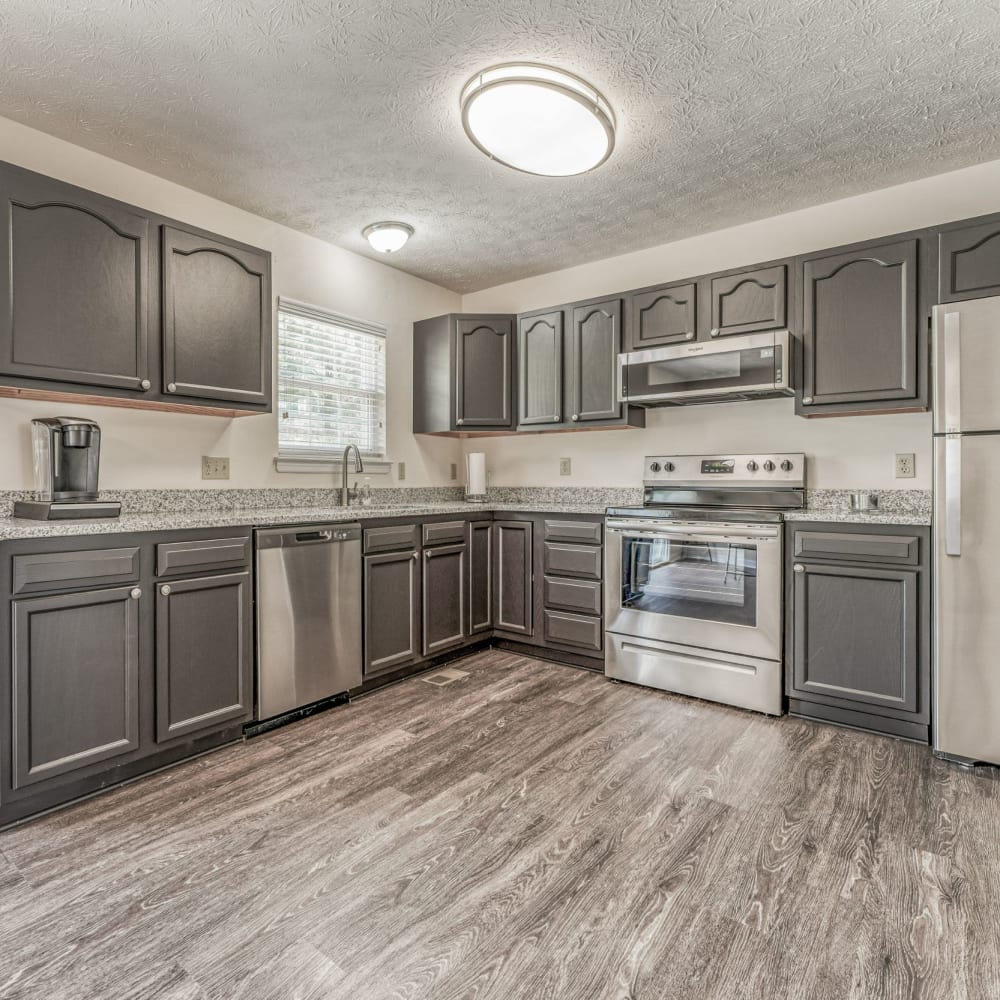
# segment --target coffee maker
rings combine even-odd
[[[98,479],[101,431],[97,422],[86,418],[64,417],[32,419],[32,442],[35,488],[34,500],[15,502],[14,516],[41,520],[113,517],[120,515],[120,502],[98,500]]]

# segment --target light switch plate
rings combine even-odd
[[[201,478],[204,480],[229,480],[230,476],[230,461],[228,457],[215,457],[202,455],[202,467]]]
[[[406,478],[406,467],[405,462],[397,462],[398,467],[397,476],[398,481],[403,482]]]
[[[567,476],[571,475],[571,459],[568,457],[564,457],[559,459],[559,474],[562,476]]]
[[[895,478],[915,478],[915,454],[911,453],[901,453],[895,455]]]

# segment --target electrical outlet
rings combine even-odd
[[[398,481],[403,482],[406,478],[406,467],[405,462],[397,462],[398,467],[397,476]]]
[[[911,453],[895,454],[895,478],[915,478],[915,454]]]
[[[230,477],[230,463],[228,457],[222,457],[202,456],[202,469],[201,476],[202,480],[228,480]]]
[[[567,476],[571,475],[571,459],[568,457],[564,457],[559,459],[559,474],[562,476]]]
[[[457,463],[451,463],[450,468],[450,479],[453,481],[457,480]]]

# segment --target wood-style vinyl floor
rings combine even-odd
[[[0,835],[0,997],[39,1000],[391,1000],[543,1000],[685,1000],[745,998],[987,1000],[1000,997],[1000,787],[990,770],[974,775],[936,761],[927,748],[788,718],[777,720],[607,681],[600,676],[493,650],[458,663],[470,676],[441,689],[416,679]]]

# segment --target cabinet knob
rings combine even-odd
[[[161,595],[165,596],[169,596],[171,592],[171,587],[165,584],[160,587],[160,591]]]
[[[713,338],[717,338],[720,334],[720,329],[716,328],[712,328],[709,335]]]
[[[577,414],[573,414],[571,418],[573,422],[574,421],[578,421],[579,419],[579,415]]]
[[[144,391],[148,391],[151,387],[152,382],[148,379],[143,379],[140,383],[140,388]]]
[[[455,421],[457,425],[461,425],[464,424],[464,418],[459,418]]]
[[[142,591],[140,587],[136,587],[131,590],[130,595],[131,599],[136,600],[140,599],[142,595]]]
[[[796,574],[800,574],[805,572],[805,568],[803,564],[797,563],[793,565],[793,570]]]
[[[412,556],[411,555],[412,560],[417,560],[418,558],[418,553],[413,551]]]
[[[177,385],[172,382],[167,385],[167,391],[174,394],[177,390]]]
[[[802,399],[802,403],[806,405],[812,404],[814,400],[812,396],[804,396]]]
[[[696,334],[692,331],[686,333],[684,339],[688,341],[695,339]]]

